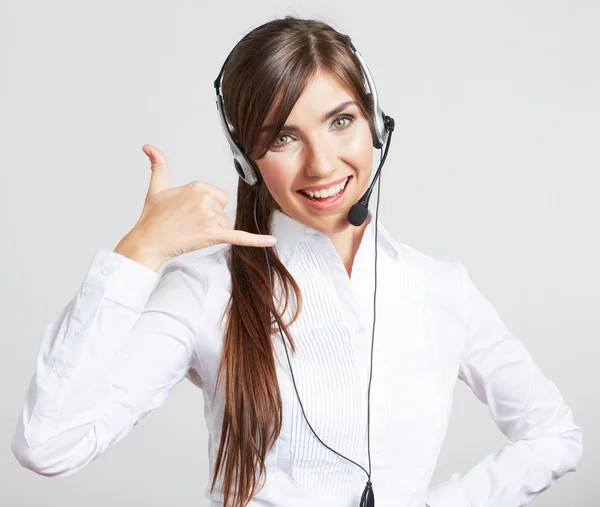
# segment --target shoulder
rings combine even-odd
[[[427,286],[438,296],[450,298],[455,301],[461,299],[463,292],[463,281],[465,269],[458,259],[445,255],[428,253],[404,242],[398,241],[386,232],[386,238],[393,247],[397,265],[406,275],[409,279],[423,286]]]

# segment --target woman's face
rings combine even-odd
[[[347,220],[348,211],[361,197],[369,185],[372,168],[373,147],[369,121],[364,117],[348,92],[330,75],[319,71],[309,83],[295,104],[276,140],[264,157],[255,161],[268,189],[285,214],[310,227],[326,234],[339,233],[351,226]],[[340,197],[331,202],[313,201],[299,190],[313,187],[330,187],[337,183],[342,183],[349,177]],[[334,187],[333,192],[339,189]]]

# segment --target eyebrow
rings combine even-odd
[[[321,117],[321,122],[325,122],[330,118],[336,115],[342,111],[350,105],[356,105],[355,101],[350,100],[342,103],[337,106],[333,109],[326,113]],[[297,131],[300,129],[296,126],[292,125],[283,125],[282,130],[293,131]],[[269,124],[261,127],[260,132],[266,132],[274,129],[274,125],[273,124]]]

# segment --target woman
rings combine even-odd
[[[574,470],[582,449],[581,431],[555,385],[540,372],[521,342],[510,333],[493,307],[476,288],[461,262],[429,256],[393,239],[370,212],[364,225],[351,226],[347,214],[370,186],[374,143],[373,97],[366,92],[361,68],[347,37],[322,22],[288,17],[266,23],[239,42],[225,64],[222,84],[224,108],[236,141],[248,155],[260,182],[239,181],[234,229],[224,213],[228,194],[204,181],[175,188],[170,187],[166,156],[151,144],[142,147],[151,160],[151,182],[140,219],[114,250],[98,250],[79,291],[45,330],[33,376],[11,448],[22,465],[48,477],[74,473],[124,437],[133,426],[164,402],[170,390],[186,377],[204,391],[211,476],[205,492],[212,504],[239,507],[247,505],[351,507],[363,503],[372,478],[378,506],[418,507],[516,506],[526,504],[566,472]],[[468,384],[479,399],[489,405],[491,415],[509,441],[470,470],[430,488],[429,483],[446,430],[456,378]],[[218,244],[226,245],[210,255],[200,250]],[[289,357],[283,334],[294,352]],[[382,277],[372,275],[375,262]],[[331,189],[324,196],[314,187]],[[376,287],[376,308],[370,296]]]

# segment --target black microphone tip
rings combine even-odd
[[[357,226],[361,226],[365,221],[368,215],[368,207],[364,205],[359,202],[353,205],[349,211],[348,216],[348,220],[352,225]]]

